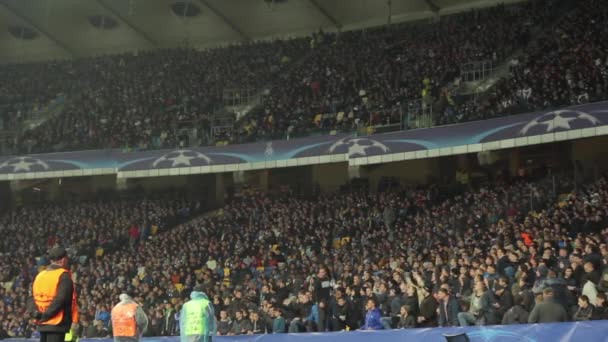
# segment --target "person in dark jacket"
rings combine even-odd
[[[30,309],[33,318],[40,323],[38,327],[41,337],[41,342],[63,342],[65,335],[77,322],[78,314],[75,301],[74,284],[72,280],[71,275],[67,270],[69,261],[66,250],[61,247],[54,247],[48,252],[51,264],[48,268],[37,275],[33,285],[33,299]],[[54,296],[48,305],[42,305],[46,300],[49,291],[54,291]],[[51,274],[59,272],[62,268],[64,271],[56,279]],[[61,317],[59,322],[53,322],[57,317]],[[50,280],[56,283],[50,284],[44,282]],[[74,308],[77,312],[72,312]]]
[[[217,323],[217,334],[221,336],[222,335],[227,335],[230,331],[232,326],[232,322],[228,316],[227,312],[226,310],[222,310],[221,312],[220,310],[220,318]]]
[[[307,320],[311,315],[313,305],[310,301],[310,297],[303,291],[299,291],[298,298],[297,302],[289,304],[288,309],[294,316],[290,323],[288,332],[293,333],[311,331],[311,322]]]
[[[437,299],[439,303],[439,319],[438,323],[440,327],[458,326],[458,315],[460,308],[458,302],[454,297],[450,295],[448,290],[444,288],[440,288],[437,294]]]
[[[244,334],[248,331],[244,329],[242,329],[247,327],[247,325],[243,316],[242,311],[238,310],[240,311],[236,311],[235,316],[236,314],[235,319],[232,323],[231,331],[227,334],[231,336]]]
[[[524,324],[528,323],[529,314],[523,307],[523,297],[518,295],[514,299],[515,305],[508,310],[504,315],[501,322],[503,325],[516,324]]]
[[[161,336],[170,336],[175,335],[177,324],[176,326],[175,312],[176,312],[171,303],[165,302],[165,309],[163,315],[163,320],[161,330]]]
[[[411,316],[417,317],[419,312],[419,303],[417,291],[415,287],[413,286],[407,286],[405,293],[406,295],[403,301],[403,305],[408,305],[410,309],[408,312],[409,312]]]
[[[505,314],[513,305],[513,298],[511,292],[507,290],[504,285],[499,284],[494,287],[494,300],[492,304],[495,317],[494,322],[497,323],[501,322]]]
[[[352,319],[352,308],[350,304],[345,297],[342,297],[337,300],[337,304],[333,313],[332,326],[333,324],[333,331],[342,331],[347,329],[350,329],[353,325],[351,321]]]
[[[329,317],[331,317],[330,307],[326,306],[320,306],[319,304],[322,300],[326,303],[331,303],[331,291],[333,283],[330,277],[329,273],[329,269],[324,265],[320,267],[314,283],[313,300],[315,304],[317,304],[319,316],[318,329],[319,332],[324,332],[327,328]]]
[[[420,310],[419,315],[417,319],[418,325],[422,327],[435,327],[437,323],[437,313],[438,303],[427,288],[418,290],[424,292],[425,296],[420,305]]]
[[[250,328],[247,332],[248,335],[258,335],[266,333],[266,324],[261,320],[260,319],[260,315],[255,311],[254,311],[249,315],[251,326],[251,330]]]
[[[416,326],[416,317],[410,313],[411,308],[407,305],[403,305],[401,308],[399,317],[399,321],[396,327],[400,329],[405,328],[415,328]]]
[[[110,335],[107,329],[103,326],[103,322],[99,320],[96,320],[92,323],[87,322],[86,325],[83,330],[83,334],[79,337],[88,338],[104,338]]]
[[[150,324],[147,331],[144,334],[145,337],[153,337],[160,336],[160,333],[162,329],[163,318],[162,313],[158,312],[150,319]]]
[[[528,323],[543,323],[560,322],[564,322],[568,320],[568,315],[566,311],[563,306],[555,302],[553,298],[553,289],[549,287],[543,290],[543,301],[535,306],[530,314],[528,319]]]
[[[593,320],[608,320],[608,304],[606,298],[606,294],[604,293],[598,293],[597,297],[596,295],[596,300],[594,313],[592,317]]]
[[[347,299],[351,308],[351,314],[350,321],[353,325],[351,326],[351,330],[358,329],[360,325],[360,323],[363,319],[362,309],[364,305],[363,299],[358,291],[354,288],[350,288],[346,293],[350,293]]]
[[[594,306],[589,302],[589,298],[585,295],[581,295],[578,300],[578,307],[573,317],[573,321],[584,321],[591,320],[594,312]]]

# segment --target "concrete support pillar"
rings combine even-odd
[[[513,149],[509,151],[509,171],[511,176],[517,176],[517,172],[521,165],[522,165],[520,149]]]
[[[226,189],[224,179],[225,175],[222,173],[218,173],[216,174],[215,175],[215,194],[214,201],[216,206],[218,207],[222,207],[225,203],[225,199]]]

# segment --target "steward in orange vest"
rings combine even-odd
[[[62,247],[55,247],[49,251],[49,257],[52,263],[48,267],[37,275],[33,283],[32,295],[35,308],[33,311],[32,316],[41,334],[41,342],[63,342],[66,333],[69,332],[72,326],[78,323],[79,316],[76,293],[70,272],[67,268],[68,264],[67,252]]]
[[[119,297],[120,302],[112,309],[111,316],[113,337],[115,342],[138,341],[140,338],[147,329],[148,323],[148,319],[140,305],[138,305],[128,294],[121,294]]]

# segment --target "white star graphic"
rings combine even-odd
[[[559,128],[567,129],[567,130],[571,129],[570,122],[577,119],[585,120],[595,126],[601,122],[597,118],[587,113],[577,110],[572,110],[568,109],[566,110],[558,110],[546,113],[536,118],[528,123],[521,129],[520,134],[524,135],[527,134],[530,129],[536,126],[541,125],[546,126],[546,133],[551,132]],[[554,115],[553,119],[545,121],[539,121],[543,118],[550,115]],[[565,117],[561,115],[565,113],[573,113],[577,116],[569,117]]]
[[[554,119],[546,121],[541,122],[539,123],[547,126],[546,132],[550,132],[558,128],[570,129],[571,128],[569,122],[576,119],[575,117],[564,117],[560,115],[555,115]]]
[[[191,162],[190,161],[196,157],[190,157],[183,154],[179,154],[177,157],[167,159],[172,161],[172,167],[174,167],[180,165],[190,166],[191,164]]]
[[[358,155],[365,156],[367,155],[366,151],[370,148],[375,147],[380,149],[384,152],[388,152],[390,149],[385,145],[377,141],[372,139],[362,138],[355,138],[353,139],[345,138],[339,140],[330,147],[329,152],[334,152],[336,148],[341,146],[348,145],[348,155],[353,156]],[[369,142],[369,144],[361,144],[358,142]]]
[[[361,145],[357,143],[356,143],[349,147],[348,153],[349,151],[349,156],[360,155],[365,156],[366,154],[366,149],[371,146],[369,146]]]
[[[191,161],[195,159],[201,159],[207,162],[208,164],[211,163],[211,158],[202,153],[194,151],[188,150],[177,150],[170,153],[166,154],[155,160],[152,166],[156,167],[162,162],[167,161],[171,161],[171,167],[182,166],[191,166]],[[187,152],[191,155],[186,155]],[[167,157],[171,155],[173,157]]]
[[[28,157],[16,157],[11,159],[7,160],[0,165],[0,169],[7,167],[12,167],[12,172],[25,171],[30,171],[32,166],[38,165],[45,170],[49,168],[48,164],[43,161],[39,159]]]
[[[37,164],[25,161],[25,158],[21,158],[21,159],[18,163],[12,164],[12,165],[14,169],[13,171],[15,172],[20,171],[29,171],[31,166]]]

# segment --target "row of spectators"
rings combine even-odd
[[[157,235],[142,236],[138,230],[123,234],[134,219],[108,225],[121,234],[123,244],[115,251],[73,264],[72,269],[80,296],[81,336],[98,337],[110,334],[110,310],[121,292],[131,293],[144,307],[150,318],[149,336],[177,334],[180,309],[194,285],[201,284],[215,305],[220,334],[266,333],[416,327],[549,321],[540,302],[552,303],[550,289],[560,310],[559,320],[607,319],[605,292],[608,288],[608,239],[607,220],[608,183],[605,178],[573,190],[573,184],[565,178],[558,181],[560,196],[554,196],[552,183],[546,181],[497,183],[451,195],[438,187],[388,189],[380,193],[348,192],[322,196],[312,202],[290,195],[273,199],[263,194],[254,193],[235,200],[214,216],[201,217]],[[4,329],[12,336],[30,336],[32,330],[23,302],[37,265],[26,247],[29,243],[3,245],[4,265],[19,264],[23,269],[17,279],[1,291],[0,311]],[[34,209],[27,215],[11,214],[21,221],[34,214],[47,227],[46,218]],[[74,205],[70,217],[88,218],[87,212]],[[82,235],[82,229],[66,230],[66,242]],[[19,232],[33,234],[38,227],[20,223]],[[83,230],[91,234],[105,230],[100,225]],[[150,211],[141,210],[144,221]]]

